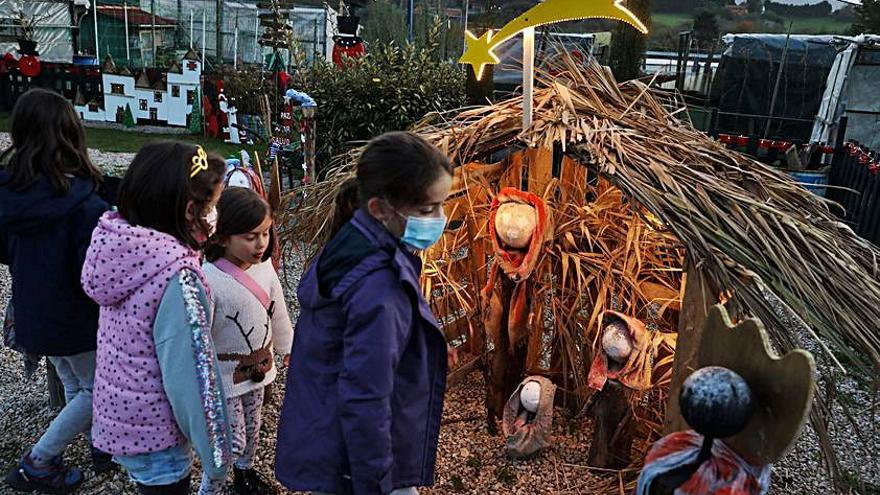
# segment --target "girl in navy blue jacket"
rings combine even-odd
[[[452,167],[440,150],[411,133],[389,133],[370,141],[358,162],[356,176],[343,186],[336,199],[335,234],[304,275],[297,291],[301,309],[295,332],[286,394],[279,427],[276,460],[276,477],[290,489],[332,494],[385,495],[392,493],[415,493],[415,487],[432,485],[446,380],[447,350],[445,339],[420,290],[421,261],[414,251],[427,249],[438,240],[445,228],[443,205],[451,189]]]
[[[65,389],[66,405],[39,440],[6,477],[6,483],[19,490],[64,493],[74,490],[83,480],[80,470],[66,468],[61,458],[68,444],[80,433],[88,433],[91,422],[98,308],[85,294],[80,285],[80,273],[93,230],[108,205],[97,193],[101,173],[90,161],[86,150],[83,127],[71,104],[59,94],[35,88],[19,97],[12,114],[12,147],[3,154],[4,167],[0,169],[0,263],[8,265],[12,276],[12,300],[15,316],[16,343],[28,353],[47,356],[54,366]],[[112,467],[109,456],[94,451],[97,471]]]

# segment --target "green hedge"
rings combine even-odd
[[[306,92],[315,99],[318,105],[317,128],[318,170],[325,169],[332,158],[347,151],[351,145],[368,140],[387,131],[408,129],[430,112],[451,110],[463,106],[465,101],[465,76],[463,70],[452,61],[439,60],[435,43],[421,49],[410,45],[389,44],[368,46],[368,55],[357,60],[348,59],[346,67],[340,68],[329,62],[322,62],[295,71],[293,87]]]

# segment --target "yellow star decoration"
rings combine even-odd
[[[466,50],[458,62],[473,66],[477,79],[481,78],[486,65],[496,65],[499,61],[493,50],[527,28],[568,21],[595,18],[617,20],[625,22],[644,34],[648,33],[647,26],[622,4],[622,0],[546,0],[530,9],[504,26],[494,35],[490,30],[479,38],[467,31],[465,40]]]

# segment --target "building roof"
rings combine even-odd
[[[136,81],[135,87],[142,89],[150,89],[151,87],[150,81],[146,69],[140,73],[140,74]]]
[[[152,22],[153,17],[151,13],[137,7],[113,6],[98,6],[98,13],[124,22],[127,14],[128,21],[130,25],[142,27],[145,26],[152,26]],[[173,19],[162,17],[157,15],[155,18],[155,23],[157,27],[169,27],[176,26],[177,22]]]
[[[103,65],[102,63],[101,71],[105,73],[114,73],[116,69],[114,60],[113,60],[112,56],[108,54],[105,58]]]
[[[192,48],[190,48],[186,53],[183,58],[183,60],[189,60],[201,62],[201,59],[196,51]]]

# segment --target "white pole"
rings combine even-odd
[[[189,35],[190,39],[190,49],[194,49],[194,13],[192,8],[191,7],[190,16],[190,31]]]
[[[238,42],[239,32],[237,16],[236,14],[235,28],[234,33],[233,53],[234,65],[234,69],[237,70],[238,50]]]
[[[99,66],[101,64],[99,48],[98,31],[98,9],[97,0],[92,0],[93,6],[94,21],[95,43],[95,48],[96,62]]]
[[[130,51],[129,22],[127,8],[127,1],[123,6],[124,12],[125,29],[126,51],[126,55],[127,63],[130,67],[131,60]]]
[[[534,50],[535,44],[535,32],[534,27],[529,27],[523,31],[523,69],[522,73],[523,79],[523,128],[528,129],[532,122],[533,103],[534,81],[534,70],[535,54]]]
[[[260,63],[259,48],[259,17],[257,17],[255,21],[254,42],[255,46],[254,47],[254,63]]]
[[[465,0],[464,5],[463,29],[463,40],[466,36],[464,33],[466,33],[468,29],[468,22],[469,0]],[[466,45],[467,44],[463,43],[463,52],[466,48]]]
[[[205,65],[206,43],[206,9],[203,9],[202,30],[202,48],[201,46],[202,54],[202,70],[205,71]]]

